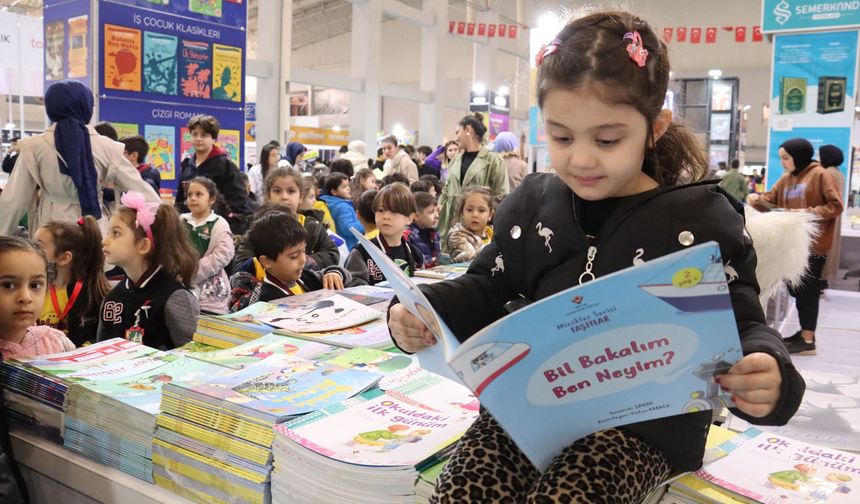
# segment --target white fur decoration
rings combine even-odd
[[[782,283],[791,286],[796,285],[801,279],[808,265],[808,259],[813,241],[818,232],[818,227],[815,222],[817,216],[808,212],[792,212],[780,211],[761,213],[746,205],[746,228],[752,240],[757,257],[756,275],[761,291],[759,298],[763,307],[767,307],[767,302]]]

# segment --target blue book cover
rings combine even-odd
[[[538,469],[543,470],[562,449],[590,433],[620,425],[731,405],[729,396],[722,395],[713,377],[724,373],[743,356],[719,248],[715,242],[708,242],[617,272],[541,300],[491,324],[460,344],[420,291],[383,253],[368,243],[366,247],[389,281],[406,309],[425,322],[437,339],[437,344],[417,354],[423,367],[458,380],[470,388]]]
[[[179,58],[179,83],[182,95],[187,97],[209,99],[211,95],[212,79],[212,57],[209,43],[204,42],[182,40]]]
[[[177,62],[178,38],[174,36],[150,32],[144,32],[143,55],[143,91],[146,92],[173,95],[177,95]]]

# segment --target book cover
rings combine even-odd
[[[805,443],[758,429],[752,428],[715,448],[718,453],[717,458],[695,473],[697,477],[746,498],[767,504],[797,504],[813,502],[844,503],[856,503],[858,487],[857,476],[860,470],[856,454]]]
[[[269,334],[250,342],[227,349],[206,349],[202,351],[194,347],[182,352],[184,356],[235,369],[241,369],[276,354],[313,360],[334,350],[333,346],[320,343],[297,339],[275,334]]]
[[[140,133],[138,124],[128,123],[112,122],[111,124],[113,125],[117,132],[119,139],[129,136],[139,135]]]
[[[179,64],[180,76],[179,83],[182,95],[188,97],[209,99],[211,95],[212,81],[212,58],[209,44],[205,42],[182,40]]]
[[[280,309],[274,314],[258,317],[258,320],[271,326],[291,332],[298,333],[321,332],[334,331],[356,326],[380,318],[382,314],[378,311],[340,295],[334,295],[315,302],[311,305],[301,309]]]
[[[65,78],[65,24],[62,20],[45,24],[45,50],[44,54],[45,62],[45,79],[49,81],[54,80],[61,80]]]
[[[178,62],[177,58],[178,38],[175,36],[151,32],[144,32],[143,71],[143,90],[147,92],[171,95],[177,95],[177,72]]]
[[[199,14],[216,17],[222,17],[222,0],[189,0],[189,11]]]
[[[190,130],[186,127],[180,127],[180,158],[182,159],[189,158],[195,155],[195,151],[192,144],[192,140]]]
[[[847,79],[843,77],[821,76],[818,81],[818,89],[817,112],[820,114],[825,114],[838,112],[842,112],[845,107],[845,98]]]
[[[89,59],[88,56],[88,15],[82,15],[68,20],[69,30],[69,42],[68,59],[69,63],[68,74],[68,78],[85,78],[88,74]]]
[[[781,114],[792,114],[805,112],[807,89],[807,82],[806,78],[783,77],[780,81],[779,110]]]
[[[378,349],[387,349],[394,346],[389,333],[387,323],[384,316],[363,324],[347,328],[324,332],[308,332],[300,333],[288,331],[283,331],[297,338],[310,340],[346,348],[368,347]],[[282,329],[276,329],[275,333],[281,333]]]
[[[159,171],[162,180],[175,180],[175,162],[174,158],[175,150],[175,127],[171,126],[155,125],[144,125],[144,135],[149,147],[149,152],[147,156],[147,160],[150,165]]]
[[[238,130],[221,129],[216,144],[227,152],[228,157],[237,167],[240,166],[240,161],[239,157],[240,149],[240,138],[241,132]]]
[[[242,48],[218,44],[213,44],[213,83],[212,98],[218,100],[223,100],[237,102],[242,102]]]
[[[141,53],[142,47],[141,30],[114,25],[104,24],[104,85],[106,89],[112,89],[130,91],[141,91]]]
[[[344,368],[357,369],[374,372],[386,377],[401,373],[409,369],[418,367],[417,360],[411,356],[384,351],[371,348],[360,347],[348,350],[332,358],[324,360],[325,363]]]
[[[42,372],[60,377],[85,370],[97,365],[136,358],[158,352],[158,350],[120,338],[113,338],[67,352],[19,359],[17,361],[29,367],[35,368]]]
[[[714,241],[699,245],[606,276],[569,289],[523,308],[483,329],[461,345],[422,294],[402,271],[359,233],[354,233],[373,257],[396,292],[403,306],[426,324],[438,342],[417,355],[424,368],[460,381],[471,389],[537,468],[544,469],[563,447],[591,433],[609,427],[730,405],[730,398],[722,393],[712,378],[728,371],[742,354],[719,247]]]

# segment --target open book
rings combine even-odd
[[[379,267],[406,309],[426,324],[438,342],[417,354],[423,368],[466,384],[538,469],[543,470],[562,449],[588,434],[615,426],[731,405],[729,396],[723,395],[712,377],[725,373],[743,356],[718,243],[708,242],[614,273],[543,299],[496,321],[461,344],[415,284],[376,246],[354,232]],[[468,316],[468,306],[463,307],[463,316]]]

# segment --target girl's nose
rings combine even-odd
[[[588,148],[573,148],[570,159],[570,165],[575,168],[583,169],[594,168],[596,158],[595,158]]]

